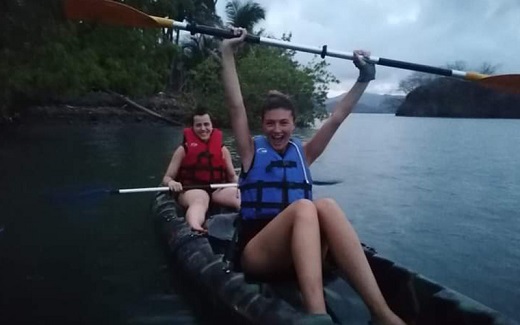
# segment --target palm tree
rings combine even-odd
[[[202,35],[191,36],[187,41],[181,41],[179,31],[176,31],[175,44],[182,48],[181,57],[174,58],[171,67],[170,76],[167,87],[167,90],[179,91],[184,83],[185,79],[186,71],[202,61],[207,56],[210,50],[205,48],[210,47],[213,42]],[[213,26],[222,24],[221,18],[216,13],[216,0],[174,0],[174,6],[175,10],[174,19],[178,21],[186,20],[191,23]],[[173,42],[173,31],[171,28],[167,33],[166,38]]]
[[[228,23],[233,26],[246,28],[250,32],[254,33],[254,27],[261,21],[265,19],[265,9],[259,4],[251,0],[247,0],[245,3],[239,0],[231,0],[226,5],[226,14],[228,19]]]
[[[218,60],[218,42],[211,37],[203,35],[194,35],[185,41],[181,41],[182,55],[182,59],[173,62],[170,83],[170,89],[180,90],[184,84],[185,72],[193,68],[206,59],[211,56]],[[243,27],[254,33],[254,27],[265,18],[265,9],[252,0],[248,0],[244,3],[239,0],[232,0],[226,4],[226,10],[227,20],[230,25]],[[180,15],[177,19],[184,18],[197,23],[213,26],[222,26],[222,20],[214,14],[216,0],[198,0],[191,4],[190,10],[183,9],[179,11]],[[184,0],[178,0],[180,7],[186,6],[191,2]],[[259,35],[262,31],[256,31],[255,33]],[[178,37],[175,43],[179,43]]]

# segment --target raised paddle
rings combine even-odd
[[[68,19],[86,21],[91,21],[113,25],[143,28],[172,28],[184,30],[194,33],[200,33],[222,38],[229,38],[236,37],[231,30],[175,21],[171,19],[152,16],[121,3],[109,0],[64,0],[65,15]],[[484,86],[512,93],[520,94],[520,74],[494,75],[487,75],[475,72],[468,72],[430,66],[384,58],[371,56],[366,59],[375,64],[391,67],[440,75],[473,81],[475,81]],[[353,60],[354,56],[353,52],[343,52],[328,50],[327,46],[317,47],[307,46],[279,40],[252,35],[248,35],[245,41],[311,53],[318,54],[323,58],[327,56],[344,59]]]

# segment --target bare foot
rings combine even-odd
[[[208,230],[199,225],[195,224],[191,225],[190,226],[192,231],[193,231],[200,234],[207,234],[208,232]]]

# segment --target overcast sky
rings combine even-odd
[[[485,62],[498,66],[497,74],[515,73],[520,75],[520,0],[307,0],[257,0],[266,10],[266,19],[261,25],[269,34],[279,37],[284,33],[292,32],[292,42],[303,45],[316,46],[328,45],[328,50],[345,51],[349,52],[359,48],[370,50],[374,56],[441,67],[456,61],[465,61],[469,70],[476,69]],[[378,66],[376,80],[371,83],[368,91],[378,93],[392,93],[397,90],[399,81],[411,73],[407,70]],[[332,58],[326,58],[330,65],[329,69],[342,83],[331,88],[329,96],[338,95],[349,88],[357,76],[357,70],[350,61]],[[219,0],[217,4],[217,12],[225,20],[225,9],[226,0]],[[313,58],[313,54],[301,53],[297,55],[298,61],[304,63]]]

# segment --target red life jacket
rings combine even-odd
[[[181,164],[177,180],[184,185],[201,185],[215,183],[223,183],[225,179],[225,165],[222,153],[222,142],[223,137],[222,132],[218,129],[213,129],[209,139],[206,143],[196,135],[192,128],[185,128],[183,144],[186,154]]]

